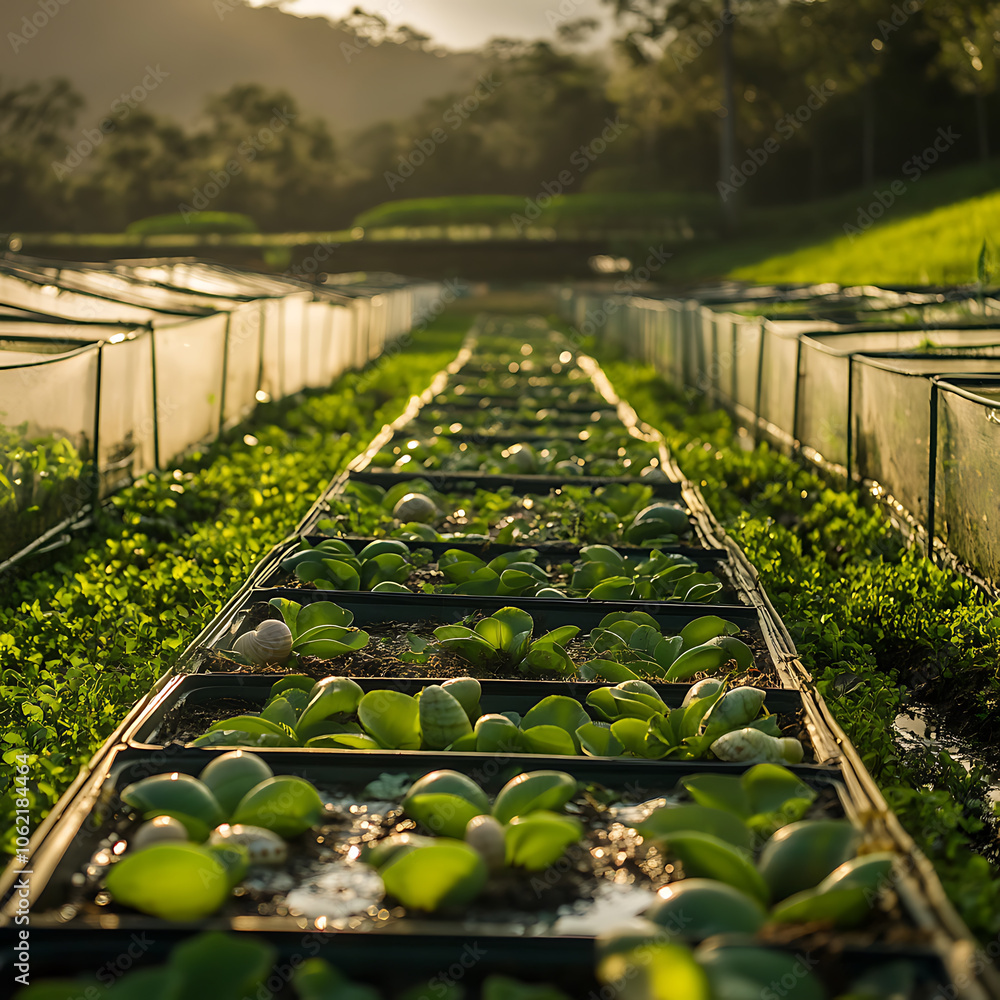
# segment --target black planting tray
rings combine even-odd
[[[275,990],[290,979],[289,972],[310,958],[323,958],[352,980],[375,988],[384,1000],[398,1000],[404,993],[436,1000],[446,995],[447,988],[459,983],[467,1000],[481,1000],[483,981],[494,975],[529,983],[554,986],[570,997],[598,999],[602,990],[594,974],[594,940],[581,937],[507,939],[470,934],[424,934],[396,935],[389,941],[382,935],[352,933],[326,934],[313,931],[293,935],[270,932],[256,932],[254,938],[276,950],[276,961],[268,981]],[[31,935],[31,976],[33,982],[52,977],[79,979],[79,997],[100,996],[110,979],[129,971],[151,969],[168,961],[172,949],[194,936],[191,931],[162,927],[154,935],[109,929],[34,929]],[[815,970],[831,996],[844,994],[851,978],[890,961],[907,960],[917,969],[917,990],[905,1000],[931,1000],[935,997],[961,995],[952,985],[939,954],[927,948],[877,946],[865,948],[849,945],[841,949],[809,950],[810,961],[817,959]],[[14,997],[14,952],[9,933],[0,932],[0,998]],[[286,988],[275,994],[275,1000],[290,1000],[294,994]]]
[[[329,502],[338,499],[349,482],[371,484],[386,490],[401,484],[423,479],[434,490],[443,494],[471,497],[479,490],[497,491],[509,486],[513,497],[538,496],[569,487],[584,487],[592,492],[601,486],[616,485],[644,485],[651,488],[652,499],[668,501],[684,505],[683,486],[678,480],[649,482],[634,476],[595,476],[515,475],[466,472],[447,472],[422,469],[409,472],[398,472],[355,470],[337,481],[324,495],[299,530],[305,534],[314,532],[318,522],[330,516]],[[696,548],[698,543],[697,529],[688,510],[689,530],[694,540],[684,543]],[[383,521],[392,522],[392,512],[385,509]],[[532,539],[525,539],[525,544],[532,544]]]
[[[410,472],[398,472],[354,471],[350,473],[350,480],[379,486],[387,490],[398,483],[415,479],[425,479],[433,485],[434,489],[442,493],[473,491],[477,489],[497,490],[502,487],[510,487],[517,493],[532,493],[547,492],[569,486],[587,486],[593,489],[612,484],[634,485],[637,481],[652,487],[654,499],[681,501],[682,489],[680,482],[660,481],[647,483],[636,477],[615,477],[485,474],[457,472],[437,472],[433,470],[416,471]]]
[[[221,751],[180,750],[173,748],[161,751],[118,750],[107,757],[33,855],[31,930],[64,927],[146,930],[155,937],[162,929],[179,927],[293,932],[316,929],[307,918],[270,913],[262,915],[231,899],[222,912],[197,923],[175,924],[121,907],[81,912],[72,902],[81,898],[77,880],[100,850],[112,850],[122,834],[136,825],[126,817],[117,795],[126,785],[151,775],[178,772],[196,775]],[[324,796],[359,803],[365,785],[388,772],[416,778],[441,767],[467,774],[492,797],[516,774],[536,769],[541,758],[453,753],[408,755],[403,752],[348,758],[338,754],[280,753],[263,750],[253,752],[269,764],[276,775],[297,775],[313,782]],[[631,801],[641,802],[673,794],[680,778],[697,773],[742,774],[745,765],[696,762],[647,762],[605,758],[544,758],[543,768],[560,770],[585,783],[625,792]],[[477,920],[450,915],[406,916],[391,920],[364,921],[330,929],[392,934],[463,934],[475,929],[480,935],[562,937],[534,918],[526,919],[484,911]],[[801,765],[791,769],[816,789],[832,788],[838,804],[822,808],[825,815],[852,815],[848,795],[836,769]],[[16,896],[8,890],[0,925],[10,926]],[[332,831],[328,838],[351,842],[349,832]],[[616,822],[611,815],[597,824],[605,829]]]
[[[590,601],[548,598],[517,598],[496,596],[404,594],[323,591],[295,588],[258,588],[251,591],[244,606],[278,597],[304,604],[319,601],[331,601],[354,612],[356,626],[383,621],[414,622],[440,619],[442,624],[453,624],[472,614],[488,615],[504,607],[520,607],[532,614],[536,636],[565,624],[576,624],[585,633],[596,627],[604,616],[613,612],[644,611],[658,621],[666,634],[677,634],[689,622],[703,616],[717,613],[760,638],[759,613],[756,608],[740,605],[727,606],[719,610],[716,606],[678,602],[627,601]]]
[[[589,414],[596,412],[617,416],[617,411],[603,398],[595,395],[590,402],[582,401],[570,402],[554,396],[536,397],[529,394],[521,395],[488,392],[478,397],[467,393],[454,399],[443,399],[439,396],[427,403],[423,409],[427,411],[434,410],[455,411],[459,413],[474,412],[486,412],[498,409],[516,411],[533,408],[537,410],[556,410],[569,414]]]
[[[246,615],[254,605],[266,604],[275,598],[287,599],[303,605],[320,601],[330,601],[354,614],[353,626],[364,629],[384,623],[398,624],[401,630],[414,623],[456,624],[472,616],[487,616],[504,607],[517,607],[529,612],[534,622],[535,637],[565,625],[577,625],[585,636],[610,612],[644,611],[654,618],[665,635],[676,635],[687,623],[704,616],[718,613],[750,636],[752,646],[758,651],[767,650],[766,660],[757,662],[758,669],[776,673],[775,664],[760,624],[761,611],[753,607],[738,605],[724,607],[678,602],[612,602],[563,599],[441,595],[408,595],[350,592],[327,592],[315,590],[277,587],[250,589],[241,605],[228,619],[220,615],[206,641],[215,649],[231,649],[235,639],[245,631],[252,631]],[[272,609],[271,617],[279,617],[278,612]],[[776,677],[773,687],[780,687]]]
[[[429,438],[447,439],[458,449],[462,443],[486,447],[497,445],[510,445],[519,443],[570,442],[578,442],[586,440],[579,437],[579,433],[588,427],[557,429],[551,432],[539,431],[528,431],[522,434],[511,433],[507,430],[495,432],[463,425],[461,430],[453,432],[446,428],[436,433],[429,424],[410,424],[383,447],[388,448],[400,441],[416,439],[424,442]],[[651,442],[642,442],[658,453],[658,448]],[[623,429],[622,437],[623,441],[631,436]]]
[[[159,749],[165,746],[160,735],[165,719],[171,712],[186,706],[203,708],[226,699],[246,700],[255,704],[246,711],[259,712],[267,701],[271,688],[281,675],[259,674],[199,673],[178,676],[162,689],[123,737],[129,746],[138,749]],[[483,713],[517,712],[522,715],[548,695],[561,695],[577,699],[589,711],[585,701],[588,693],[601,685],[593,682],[508,680],[483,680],[480,705]],[[363,677],[355,680],[365,692],[373,690],[393,690],[412,696],[428,685],[445,682],[446,678],[377,678]],[[786,689],[769,689],[764,707],[773,714],[795,716],[802,708],[800,692]],[[654,684],[655,688],[669,707],[680,706],[689,684]],[[354,754],[398,753],[393,751],[267,748],[277,753]],[[528,768],[535,768],[530,762],[542,755],[518,754]],[[219,704],[220,718],[237,712]],[[536,767],[551,766],[556,757],[550,755]],[[425,755],[431,751],[405,751]]]
[[[565,562],[575,562],[580,556],[580,546],[563,543],[541,543],[534,545],[497,544],[491,541],[475,542],[431,542],[407,541],[410,550],[429,549],[436,560],[449,550],[456,549],[473,554],[487,561],[501,554],[516,553],[528,548],[537,549],[540,553],[535,562],[548,570]],[[721,608],[741,603],[734,600],[736,593],[729,581],[729,553],[724,549],[701,549],[688,546],[661,546],[660,550],[669,554],[678,554],[695,561],[697,572],[712,572],[723,584],[722,596],[731,600],[712,604],[706,603],[704,607]],[[281,561],[299,550],[299,540],[295,539],[277,546],[260,564],[252,582],[259,587],[281,586],[292,574],[279,568]],[[356,554],[370,543],[379,540],[372,536],[361,538],[350,536],[336,536],[348,543]],[[623,557],[648,558],[652,550],[625,546],[613,546]],[[312,547],[334,536],[310,534],[303,537]],[[576,601],[585,601],[585,598],[567,598]],[[364,590],[352,593],[369,593]]]

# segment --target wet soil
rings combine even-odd
[[[410,914],[392,898],[385,897],[381,881],[363,861],[366,851],[384,838],[398,833],[423,832],[403,812],[391,787],[403,788],[423,771],[386,775],[364,788],[313,779],[326,806],[320,825],[289,842],[288,859],[279,867],[252,866],[221,911],[220,917],[305,917],[315,928],[329,930],[378,930],[412,915],[439,924],[460,921],[464,930],[496,930],[515,935],[540,932],[579,933],[582,924],[591,935],[601,929],[596,906],[616,902],[632,914],[653,902],[655,890],[684,877],[683,866],[639,836],[631,825],[667,801],[677,801],[685,795],[663,787],[630,788],[623,796],[596,784],[583,788],[566,806],[564,812],[580,821],[584,835],[554,864],[538,873],[508,868],[493,875],[478,898],[460,908],[429,914]],[[107,917],[132,911],[114,902],[101,887],[106,871],[122,855],[140,820],[114,796],[103,836],[85,869],[75,875],[60,913],[65,920]],[[884,913],[878,912],[866,940],[914,940],[891,900]],[[834,790],[824,787],[809,811],[808,818],[842,816],[839,800]]]

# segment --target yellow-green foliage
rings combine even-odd
[[[738,268],[731,272],[733,277],[754,281],[826,282],[890,284],[894,283],[953,284],[974,282],[977,276],[977,260],[984,238],[995,239],[1000,230],[1000,190],[983,196],[971,198],[902,220],[877,223],[859,235],[843,235],[791,253],[770,257],[758,263]],[[844,221],[857,228],[857,215]]]

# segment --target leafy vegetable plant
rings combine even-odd
[[[713,756],[750,762],[772,759],[798,763],[804,753],[798,740],[782,737],[774,716],[763,713],[764,690],[744,687],[725,690],[724,684],[700,682],[692,687],[681,706],[671,711],[653,687],[640,680],[626,681],[612,688],[595,688],[585,700],[596,720],[578,700],[564,695],[547,695],[522,716],[515,712],[483,714],[480,705],[481,685],[472,676],[426,686],[414,696],[390,689],[364,690],[348,677],[329,677],[315,683],[303,675],[290,675],[277,681],[261,714],[221,719],[194,741],[193,746],[301,746],[332,749],[461,751],[692,759]],[[753,744],[738,759],[726,756],[727,738],[736,732],[746,741],[746,730],[776,743]]]
[[[493,871],[515,868],[537,871],[548,867],[560,858],[568,846],[581,838],[583,830],[578,820],[557,813],[577,791],[577,781],[564,772],[542,771],[520,774],[507,783],[498,794],[492,806],[482,788],[465,775],[448,769],[427,773],[410,787],[402,801],[405,812],[437,837],[415,837],[408,834],[387,838],[370,848],[365,860],[379,871],[388,892],[410,909],[432,911],[469,902],[481,893]]]

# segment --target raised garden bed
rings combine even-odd
[[[681,781],[699,773],[742,775],[747,769],[732,765],[698,766],[673,764],[658,769],[598,760],[562,760],[558,769],[578,781],[578,788],[558,811],[580,823],[581,838],[569,845],[564,860],[533,871],[516,865],[492,877],[471,900],[456,908],[443,903],[431,912],[393,903],[375,872],[361,861],[362,850],[394,834],[423,829],[400,804],[410,783],[441,766],[469,777],[492,798],[522,769],[522,761],[459,755],[420,759],[378,759],[351,762],[338,755],[280,755],[258,753],[277,775],[295,775],[314,784],[323,804],[317,823],[287,840],[287,861],[274,866],[254,866],[216,911],[197,921],[197,926],[297,933],[305,929],[452,934],[474,931],[489,936],[557,935],[592,936],[607,928],[609,905],[617,915],[646,909],[661,886],[677,883],[684,873],[668,854],[643,841],[634,828],[667,803],[692,802]],[[35,863],[33,927],[146,929],[154,933],[176,921],[145,914],[114,900],[102,887],[108,871],[120,862],[143,817],[118,797],[127,786],[158,774],[199,774],[211,755],[173,752],[153,754],[130,751],[119,754],[95,780]],[[816,797],[795,813],[803,819],[835,819],[845,816],[846,797],[828,770],[798,768]],[[903,943],[906,919],[895,904],[872,920],[866,936],[873,942]],[[908,944],[922,943],[921,934],[911,929]]]
[[[257,572],[259,586],[348,591],[406,588],[414,593],[474,593],[533,598],[540,589],[553,588],[568,597],[586,599],[599,584],[611,578],[633,580],[630,596],[637,598],[728,605],[743,603],[729,579],[728,554],[723,550],[680,548],[657,550],[617,547],[613,553],[602,547],[581,551],[578,547],[544,543],[537,547],[461,542],[378,542],[374,539],[334,539],[316,534],[278,546]],[[473,579],[473,573],[488,565],[495,577]],[[341,565],[331,566],[323,561],[330,560]]]
[[[279,675],[196,674],[176,678],[158,694],[125,737],[129,745],[141,749],[156,749],[172,744],[187,744],[204,735],[211,726],[230,718],[258,716],[267,704]],[[511,712],[524,719],[544,699],[556,696],[567,707],[570,701],[580,704],[580,719],[587,717],[598,722],[609,722],[609,717],[598,710],[589,698],[600,685],[564,682],[501,681],[482,681],[476,716]],[[762,708],[774,714],[783,735],[797,737],[806,749],[806,763],[815,762],[802,712],[801,697],[796,691],[778,689],[767,692]],[[414,696],[430,685],[449,684],[446,678],[411,679],[403,678],[389,680],[362,678],[356,682],[363,693],[385,691]],[[545,753],[540,744],[526,743],[519,747],[517,731],[505,727],[484,752],[493,752],[501,745],[507,753],[525,753],[525,769],[544,765],[530,763],[527,757]],[[669,684],[653,688],[669,709],[679,708],[691,685]],[[226,742],[224,746],[255,745],[251,743]],[[319,753],[332,748],[317,747],[313,752]],[[591,744],[588,756],[598,752]],[[347,713],[356,721],[356,713]]]

